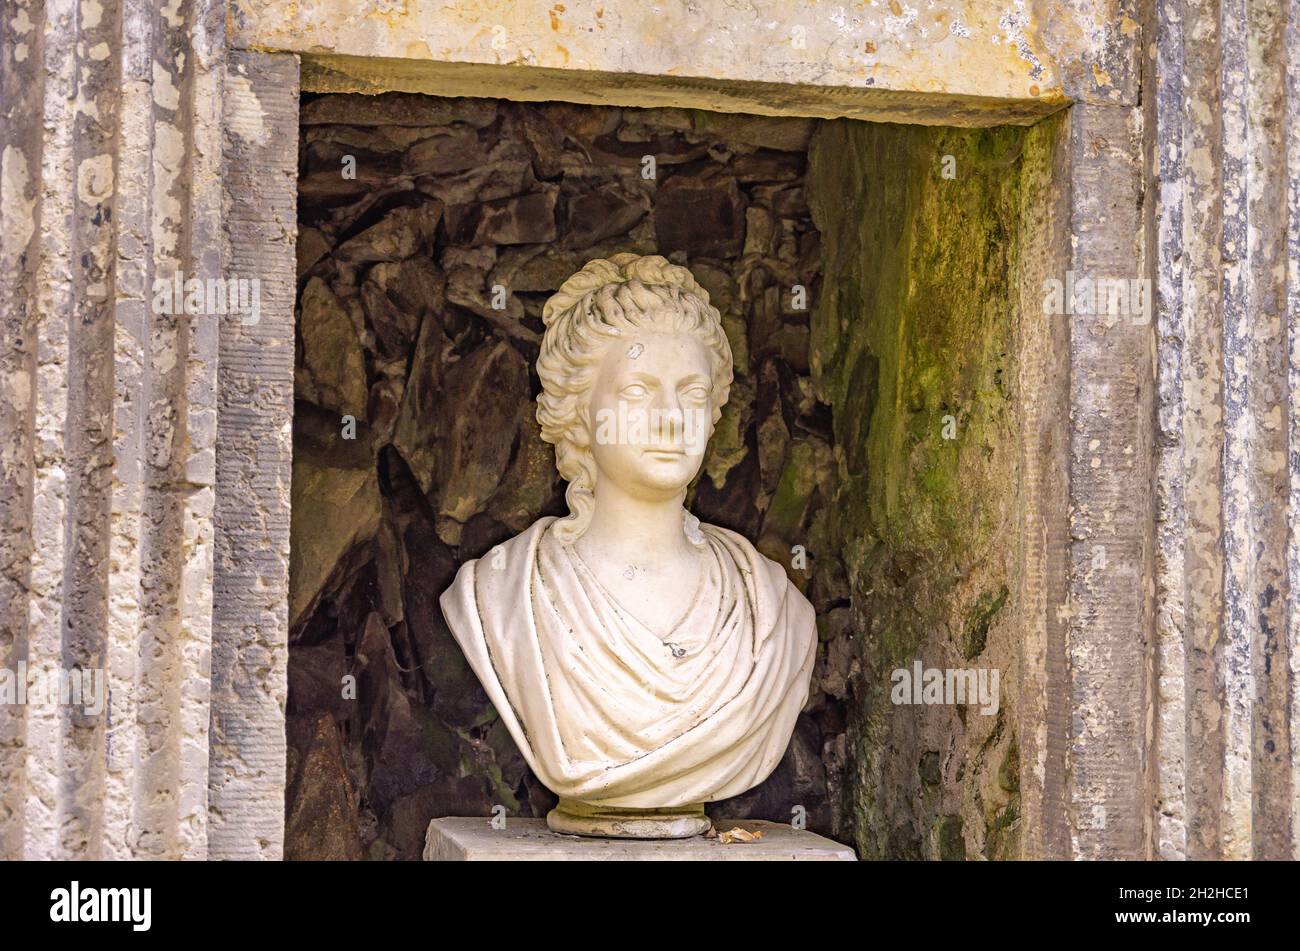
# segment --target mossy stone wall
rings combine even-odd
[[[810,362],[818,397],[833,408],[837,495],[825,535],[809,547],[846,565],[858,666],[848,752],[851,769],[845,804],[855,844],[864,858],[1004,858],[1018,855],[1019,773],[1015,710],[1018,660],[1015,590],[1021,397],[1016,391],[1019,332],[1022,186],[1028,151],[1048,149],[1055,125],[971,130],[838,121],[820,125],[810,149],[809,188],[813,219],[823,235],[823,288],[812,320]],[[929,668],[985,668],[998,671],[998,711],[985,715],[974,705],[901,705],[891,701],[891,672],[918,662]]]

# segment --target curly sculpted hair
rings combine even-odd
[[[712,424],[716,424],[728,397],[733,375],[732,354],[717,309],[710,305],[708,295],[686,268],[672,264],[662,257],[625,253],[591,262],[567,280],[547,302],[543,311],[544,333],[537,368],[542,385],[537,412],[543,439],[555,446],[557,468],[567,483],[566,500],[571,514],[553,526],[561,541],[572,544],[585,532],[593,515],[597,472],[590,444],[592,429],[589,414],[589,395],[596,369],[608,346],[629,330],[647,330],[692,333],[700,339],[711,357],[713,393]]]

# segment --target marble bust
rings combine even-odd
[[[452,632],[535,775],[560,798],[547,823],[557,832],[637,838],[678,838],[709,831],[703,803],[738,795],[763,781],[781,760],[808,694],[817,641],[813,608],[777,565],[734,531],[698,522],[682,505],[732,384],[732,355],[717,311],[688,271],[657,256],[620,255],[591,262],[565,282],[544,308],[545,331],[537,367],[542,386],[537,412],[543,438],[554,445],[570,515],[548,517],[461,569],[439,603]]]

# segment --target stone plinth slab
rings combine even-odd
[[[601,839],[552,833],[541,818],[507,818],[504,829],[494,829],[488,817],[434,819],[428,827],[424,857],[425,861],[486,861],[511,860],[566,861],[650,860],[660,861],[855,861],[853,849],[817,834],[770,821],[738,821],[721,823],[722,832],[738,827],[748,832],[762,832],[761,840],[723,844],[716,838],[698,837],[674,840]]]

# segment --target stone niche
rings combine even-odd
[[[290,628],[286,858],[418,858],[429,819],[444,816],[543,816],[555,799],[530,773],[445,626],[436,601],[458,567],[547,514],[563,514],[563,487],[534,419],[542,304],[585,261],[623,251],[662,254],[692,270],[722,314],[735,356],[736,382],[689,504],[698,517],[740,531],[786,568],[817,609],[820,643],[812,694],[781,766],[757,789],[708,808],[715,821],[804,817],[808,828],[854,845],[864,857],[1013,857],[1019,854],[1014,551],[1020,429],[1021,243],[1059,124],[967,130],[717,113],[392,94],[304,95],[301,114]],[[930,667],[998,667],[1001,687],[996,715],[954,706],[894,706],[889,674],[918,660]]]

